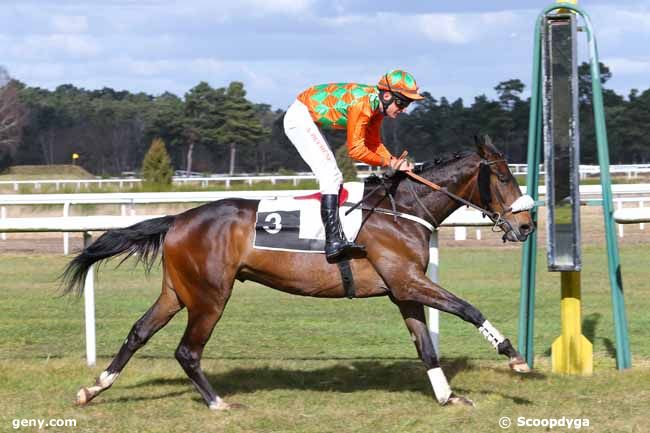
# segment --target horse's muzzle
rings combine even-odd
[[[513,242],[522,242],[526,241],[528,237],[535,229],[533,225],[529,224],[522,224],[514,227],[509,223],[507,224],[508,230],[504,234],[502,238],[504,242],[508,241]]]

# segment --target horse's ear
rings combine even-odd
[[[483,140],[479,147],[479,152],[478,152],[480,156],[486,159],[491,155],[496,155],[498,156],[502,154],[499,151],[494,145],[490,136],[486,134],[483,136]]]

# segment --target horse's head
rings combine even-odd
[[[504,232],[503,241],[525,241],[530,233],[535,229],[533,221],[529,211],[535,204],[529,195],[522,196],[517,180],[512,174],[502,153],[498,151],[492,143],[490,137],[485,136],[483,141],[476,140],[477,151],[481,159],[477,175],[478,193],[469,198],[477,205],[491,212],[490,216],[495,223],[495,228],[497,227]]]

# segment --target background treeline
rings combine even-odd
[[[214,88],[202,81],[181,98],[168,92],[158,96],[110,89],[86,90],[66,83],[53,91],[31,87],[12,79],[4,68],[0,67],[0,171],[17,164],[61,164],[70,162],[72,153],[81,155],[77,163],[96,175],[119,175],[122,171],[140,171],[143,158],[154,138],[160,137],[166,145],[174,168],[199,172],[238,173],[274,172],[283,170],[304,171],[308,169],[285,136],[282,128],[283,110],[271,110],[270,105],[250,102],[247,98],[243,82],[233,82],[224,88]],[[500,82],[495,88],[499,99],[492,100],[483,95],[477,96],[469,106],[461,98],[454,101],[424,93],[425,98],[397,121],[386,119],[383,128],[384,141],[394,154],[399,154],[405,148],[416,161],[432,159],[438,154],[471,146],[474,134],[489,134],[512,162],[525,162],[530,100],[522,98],[525,86],[518,78]],[[615,163],[650,163],[650,89],[643,91],[633,90],[625,97],[605,88],[604,100],[606,105],[611,161]],[[591,106],[591,84],[588,64],[579,67],[582,163],[596,163],[595,139]],[[344,133],[325,131],[335,150],[345,143]],[[610,69],[601,64],[602,84],[611,78]]]

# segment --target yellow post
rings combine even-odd
[[[562,293],[561,304],[561,318],[562,334],[552,343],[552,371],[555,373],[589,375],[593,374],[593,352],[592,343],[581,332],[581,295],[580,272],[561,272],[561,289]]]
[[[576,5],[578,4],[578,0],[556,0],[556,3],[566,3]],[[560,14],[572,13],[574,12],[568,9],[563,8],[561,9],[557,9],[556,12]]]

